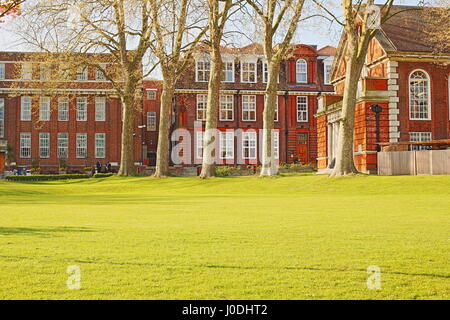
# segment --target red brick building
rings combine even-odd
[[[70,172],[83,172],[85,166],[92,166],[98,161],[105,163],[109,161],[116,168],[120,162],[121,120],[122,115],[121,102],[110,84],[99,70],[91,66],[80,69],[76,75],[58,79],[58,86],[49,91],[51,81],[58,77],[58,65],[54,64],[49,66],[41,54],[31,53],[0,52],[0,143],[4,152],[9,147],[7,169],[18,168],[29,168],[33,165],[37,165],[45,172],[55,172],[64,162]],[[93,64],[100,63],[107,73],[113,73],[115,69],[108,61],[108,55],[91,55],[90,59]],[[142,134],[136,127],[136,152],[135,157],[137,162],[142,160],[141,138]],[[138,116],[136,126],[142,125]],[[0,151],[0,157],[4,157],[6,153]],[[0,159],[1,166],[6,163]]]
[[[436,52],[429,39],[428,28],[419,10],[409,10],[404,6],[394,6],[392,10],[393,17],[384,24],[370,44],[362,76],[359,82],[355,119],[354,140],[354,153],[356,167],[363,172],[376,172],[377,149],[375,113],[371,109],[371,105],[378,104],[383,109],[380,115],[380,142],[393,142],[439,140],[450,139],[450,104],[449,100],[450,88],[450,52]],[[342,95],[344,90],[345,60],[343,54],[346,44],[342,38],[334,63],[331,77],[335,90],[334,95],[322,95],[319,99],[319,106],[317,114],[318,138],[318,170],[326,171],[333,159],[336,151]]]
[[[319,50],[314,46],[299,44],[293,46],[282,63],[279,78],[278,103],[275,127],[278,131],[276,138],[277,152],[280,163],[298,161],[315,165],[317,156],[317,127],[314,115],[317,110],[317,96],[324,92],[332,92],[333,88],[328,79],[335,48],[326,47]],[[219,138],[221,158],[225,164],[259,163],[259,147],[260,139],[258,130],[263,128],[263,115],[267,70],[262,45],[254,44],[242,48],[222,48],[224,65],[218,129],[223,132]],[[191,133],[190,145],[192,151],[185,163],[201,164],[201,144],[206,115],[206,101],[209,72],[209,55],[198,51],[187,71],[176,85],[176,94],[172,111],[171,130],[186,129]],[[160,88],[160,84],[154,81],[144,82],[146,93],[144,103],[144,110],[147,115],[147,134],[145,140],[145,149],[149,163],[154,162],[156,151]],[[239,141],[231,132],[237,129],[242,129],[244,141]],[[174,142],[173,147],[178,143]]]
[[[64,164],[70,172],[82,172],[86,166],[93,166],[98,161],[109,162],[116,168],[120,163],[121,119],[121,103],[112,86],[94,66],[79,69],[73,76],[57,81],[57,86],[52,82],[59,65],[48,66],[40,54],[4,52],[0,54],[0,156],[5,158],[5,152],[8,148],[7,171],[16,168],[29,169],[33,166],[39,166],[43,172],[55,172]],[[314,115],[317,111],[317,96],[334,88],[328,83],[335,47],[326,47],[320,50],[313,46],[299,44],[293,46],[282,63],[279,77],[278,108],[275,126],[278,131],[276,143],[279,161],[315,164],[317,156],[317,127]],[[256,43],[239,49],[223,48],[224,78],[221,97],[219,131],[242,130],[246,143],[227,133],[223,133],[224,164],[259,163],[260,142],[259,131],[263,127],[262,118],[267,71],[262,47]],[[192,152],[186,164],[201,164],[201,133],[204,127],[209,69],[208,55],[198,52],[177,86],[171,117],[171,131],[185,128],[191,135],[190,145]],[[142,108],[137,108],[135,126],[135,159],[137,164],[154,165],[156,158],[161,88],[161,82],[148,80],[143,82],[143,95]],[[115,69],[109,62],[108,54],[91,56],[92,64],[99,63],[109,72],[113,73]],[[172,149],[178,145],[180,141],[172,141]]]

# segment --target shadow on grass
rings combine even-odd
[[[55,234],[59,233],[70,232],[74,233],[85,232],[95,232],[95,230],[93,229],[82,227],[66,227],[44,228],[32,228],[16,227],[18,228],[10,227],[0,227],[0,236],[2,235],[6,236],[11,235],[25,235],[48,236],[56,236]]]
[[[95,264],[102,264],[122,266],[127,266],[150,267],[170,269],[195,269],[199,268],[212,269],[232,269],[249,271],[253,270],[254,271],[273,270],[274,273],[286,271],[310,271],[317,272],[315,271],[324,272],[356,272],[367,273],[367,269],[347,269],[337,268],[298,266],[299,267],[287,266],[256,266],[234,265],[222,265],[200,264],[167,264],[159,263],[137,262],[123,262],[91,260],[74,260],[78,263]],[[428,273],[419,273],[395,271],[383,271],[383,274],[394,275],[420,277],[426,277],[446,279],[450,279],[450,274]]]

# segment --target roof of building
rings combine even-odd
[[[251,43],[251,44],[241,47],[225,46],[221,46],[221,52],[225,54],[229,54],[238,55],[242,54],[259,55],[264,55],[264,46],[260,43]],[[304,46],[308,47],[319,55],[326,56],[334,56],[336,52],[337,48],[330,46],[326,46],[321,49],[317,51],[317,45],[295,44],[291,44],[288,50],[298,48]],[[208,51],[208,47],[204,44],[202,44],[197,51],[206,52]]]
[[[435,10],[450,10],[450,8],[439,8],[396,5],[392,7],[389,14],[390,18],[380,27],[382,32],[378,32],[377,39],[386,51],[390,52],[394,51],[405,52],[435,52],[437,47],[433,40],[433,33],[437,31],[438,25],[431,22]],[[441,53],[449,53],[448,49]]]
[[[337,49],[335,47],[331,46],[326,46],[318,50],[318,54],[322,56],[335,56],[336,54]]]

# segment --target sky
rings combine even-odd
[[[300,25],[293,42],[315,45],[319,48],[329,45],[336,46],[338,45],[341,30],[337,23],[330,25],[330,22],[323,20],[312,22],[306,21]],[[15,34],[13,30],[14,23],[7,19],[7,20],[0,24],[0,51],[30,51],[21,44],[21,41]],[[338,17],[342,17],[341,0],[330,0],[330,2],[333,13]],[[394,0],[394,4],[403,5],[416,5],[421,1],[417,0]],[[384,3],[385,0],[375,1],[377,3]],[[246,39],[245,42],[247,42],[252,39]]]

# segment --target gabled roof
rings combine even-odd
[[[318,54],[321,56],[335,56],[336,54],[337,49],[335,47],[331,46],[326,46],[318,50]]]
[[[391,7],[389,18],[381,27],[378,31],[375,37],[376,40],[387,54],[407,52],[410,53],[433,53],[440,52],[435,49],[437,48],[430,39],[430,34],[436,31],[436,24],[430,22],[433,16],[433,11],[437,8],[429,7],[407,6],[396,5]],[[344,53],[346,46],[345,32],[342,32],[337,51],[333,62],[331,78],[334,79],[341,63],[344,61]],[[449,53],[450,46],[446,46],[447,49],[439,53]],[[440,8],[437,10],[450,10],[450,8]]]
[[[390,18],[381,26],[381,30],[377,34],[376,38],[386,52],[433,52],[436,50],[429,33],[437,32],[436,27],[430,21],[433,11],[437,8],[428,7],[406,6],[397,5],[392,7],[389,14]],[[450,10],[450,8],[440,8],[439,10]]]

